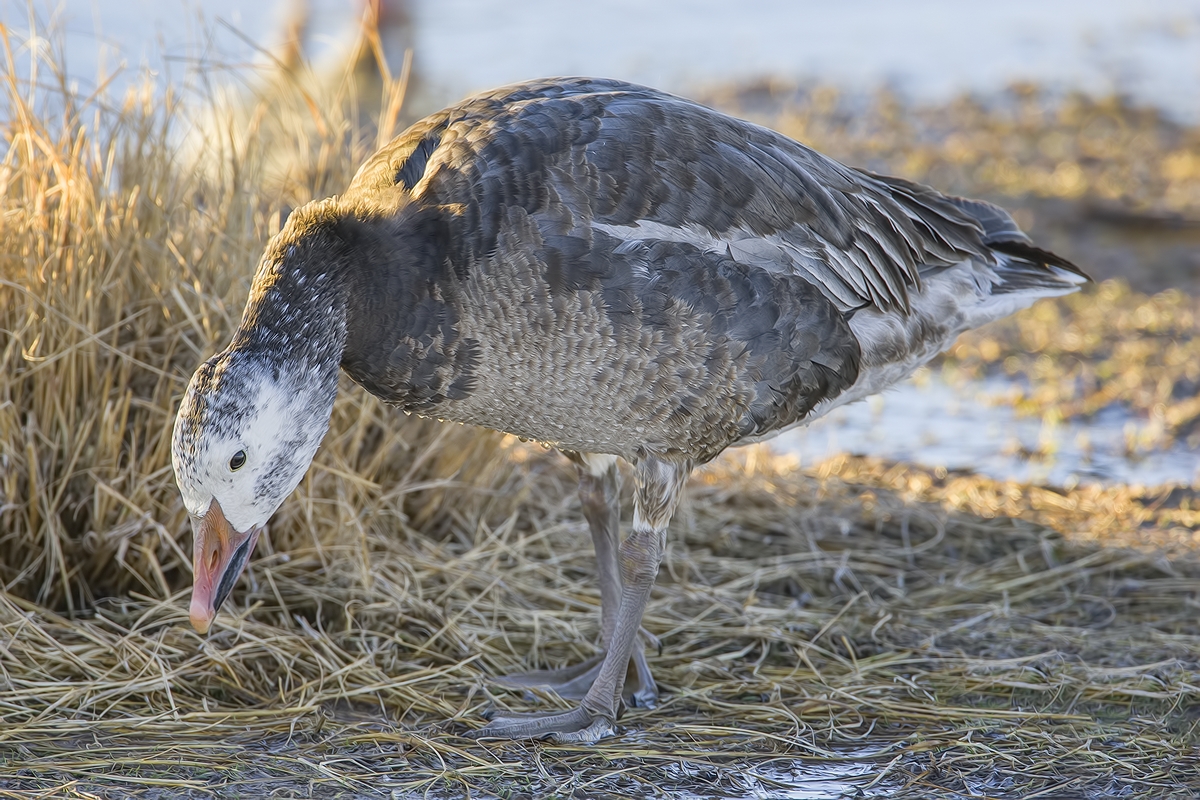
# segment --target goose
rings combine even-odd
[[[653,707],[659,693],[646,660],[641,622],[663,554],[665,532],[690,471],[734,445],[756,442],[889,387],[948,347],[960,333],[1028,306],[1038,298],[1067,294],[1089,279],[1081,268],[1035,245],[1006,212],[990,203],[948,196],[909,181],[847,167],[781,134],[666,93],[616,80],[553,77],[476,95],[418,122],[365,161],[343,194],[297,208],[264,250],[240,323],[227,348],[198,367],[181,402],[172,435],[173,472],[194,528],[194,583],[189,620],[203,635],[249,559],[264,525],[304,476],[327,429],[341,369],[370,393],[409,413],[495,429],[557,447],[577,466],[581,506],[593,540],[601,600],[601,654],[583,665],[505,676],[507,686],[545,685],[578,702],[564,713],[494,713],[475,736],[591,742],[612,734],[623,703]],[[619,534],[618,458],[631,464],[634,483],[632,525],[623,540]]]

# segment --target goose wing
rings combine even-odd
[[[582,239],[585,248],[596,230],[627,241],[681,241],[726,254],[742,263],[806,278],[843,311],[866,306],[909,309],[909,289],[919,286],[921,270],[954,264],[973,256],[991,258],[981,222],[951,199],[922,186],[849,168],[773,131],[665,93],[617,81],[571,78],[525,83],[477,96],[424,120],[393,141],[363,166],[346,195],[372,196],[385,186],[397,187],[415,201],[453,210],[454,259],[471,264],[496,251],[500,231],[516,209],[536,218],[545,237]]]

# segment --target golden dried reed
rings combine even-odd
[[[34,58],[30,81],[18,80],[13,42],[3,34],[4,154],[0,167],[0,478],[0,585],[8,592],[66,611],[91,607],[99,597],[137,592],[165,599],[190,580],[188,530],[169,464],[170,430],[181,393],[198,363],[225,345],[235,325],[262,247],[288,208],[346,185],[355,166],[371,152],[378,134],[357,124],[358,101],[349,73],[330,85],[311,80],[304,67],[270,73],[265,86],[236,106],[224,98],[185,113],[174,86],[159,92],[148,84],[130,91],[118,108],[72,93],[54,58]],[[373,502],[377,514],[414,515],[433,533],[470,520],[489,482],[477,473],[490,462],[498,438],[487,433],[408,420],[357,390],[342,391],[329,436],[297,497],[276,518],[269,537],[276,548],[311,541],[314,517],[338,520],[323,529],[344,538]],[[437,500],[455,475],[465,487],[451,517]],[[383,106],[402,98],[404,75],[384,82]]]

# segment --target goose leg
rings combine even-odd
[[[647,605],[663,552],[665,533],[691,465],[648,458],[638,461],[633,528],[617,551],[620,582],[620,598],[607,649],[595,679],[579,706],[569,712],[531,715],[495,714],[487,725],[474,734],[481,738],[537,738],[550,737],[563,742],[592,742],[613,733],[630,659],[638,640],[641,619]]]
[[[600,457],[569,453],[569,457],[576,463],[579,475],[579,494],[584,515],[588,522],[596,556],[601,598],[601,642],[607,648],[615,628],[621,595],[621,579],[618,564],[619,528],[619,499],[620,479],[615,457]],[[529,671],[502,676],[494,682],[512,688],[543,687],[551,689],[565,699],[582,700],[599,673],[604,656],[603,652],[579,664],[559,669]],[[622,698],[631,706],[652,708],[657,704],[658,690],[647,662],[644,648],[640,644],[635,644]]]

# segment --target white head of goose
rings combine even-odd
[[[575,668],[506,676],[509,685],[546,684],[581,702],[569,713],[493,717],[478,735],[591,741],[613,732],[621,700],[652,706],[658,694],[639,640],[640,622],[658,569],[666,529],[689,470],[730,446],[760,440],[894,384],[949,345],[959,333],[1051,296],[1072,292],[1087,276],[1067,261],[1035,247],[1002,209],[841,165],[778,133],[650,89],[614,81],[574,78],[533,81],[477,96],[419,122],[368,160],[343,195],[298,209],[265,251],[241,323],[228,348],[198,368],[182,403],[174,430],[173,461],[183,499],[195,523],[195,585],[190,619],[204,633],[249,557],[260,529],[302,478],[326,430],[341,368],[377,397],[418,414],[484,426],[555,445],[577,463],[582,503],[597,553],[604,653]],[[618,535],[617,457],[632,463],[636,478],[632,527],[623,542]]]

